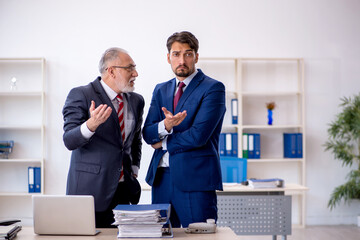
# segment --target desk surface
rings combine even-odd
[[[230,184],[224,183],[223,185],[224,191],[222,192],[275,192],[284,191],[289,193],[298,192],[302,192],[308,190],[308,188],[304,186],[297,184],[290,183],[286,184],[285,182],[285,188],[264,188],[254,189],[248,186],[247,186],[240,184]],[[145,191],[149,191],[151,190],[151,186],[150,186],[146,183],[141,183],[142,190]],[[223,191],[217,191],[220,193]]]
[[[239,184],[227,184],[225,183],[223,184],[224,192],[265,192],[263,191],[270,192],[276,192],[283,191],[287,192],[296,191],[304,191],[308,190],[308,188],[298,184],[294,184],[290,183],[289,184],[285,184],[285,187],[281,188],[258,188],[254,189],[248,186],[243,185]]]
[[[32,227],[23,227],[21,231],[17,235],[16,240],[35,240],[39,239],[44,240],[70,239],[89,240],[117,240],[117,228],[109,229],[98,229],[102,232],[95,236],[60,236],[38,235],[35,234]],[[160,239],[191,240],[223,240],[228,239],[235,240],[240,238],[229,228],[227,227],[218,227],[216,234],[190,234],[184,233],[185,229],[181,228],[174,228],[174,238],[120,238],[123,239],[139,240]]]

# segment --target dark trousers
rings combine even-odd
[[[117,189],[115,193],[112,201],[109,207],[106,211],[102,212],[95,212],[96,228],[114,228],[117,226],[111,225],[115,220],[114,219],[114,215],[112,211],[118,204],[130,204],[129,193],[128,195],[126,187],[124,183],[125,182],[119,182],[118,185]]]
[[[154,183],[152,187],[152,203],[171,203],[170,220],[172,227],[188,227],[189,223],[200,222],[205,222],[209,218],[217,220],[217,200],[216,191],[185,192],[180,190],[174,185],[171,179],[171,172],[170,168],[159,168],[157,171]]]

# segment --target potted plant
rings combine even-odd
[[[349,166],[347,167],[355,166],[356,168],[350,171],[347,176],[347,182],[335,188],[331,195],[328,206],[331,210],[343,200],[345,203],[349,203],[353,199],[360,199],[360,124],[360,94],[347,98],[346,97],[342,98],[340,106],[342,110],[336,117],[334,121],[329,124],[328,135],[329,133],[328,141],[325,143],[326,151],[331,151],[336,159],[341,161],[343,166]]]

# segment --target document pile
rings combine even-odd
[[[20,231],[22,227],[18,225],[11,225],[7,226],[0,226],[0,239],[3,239],[10,240],[16,237],[18,232]]]
[[[274,188],[283,187],[284,185],[284,180],[278,178],[264,179],[252,179],[254,178],[248,180],[248,182],[250,187],[255,189],[260,188]]]
[[[169,223],[170,211],[170,204],[146,204],[144,205],[117,205],[113,210],[115,222],[114,221],[113,225],[117,225],[118,229],[118,238],[137,237],[152,237],[156,238],[163,237],[173,237],[170,221]]]

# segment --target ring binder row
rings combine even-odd
[[[39,167],[28,167],[28,192],[31,193],[40,193],[41,191],[41,168]]]
[[[243,133],[242,138],[242,153],[243,158],[252,159],[260,159],[261,152],[260,141],[260,134],[258,133]],[[238,134],[236,133],[221,133],[220,136],[220,157],[238,157]]]

